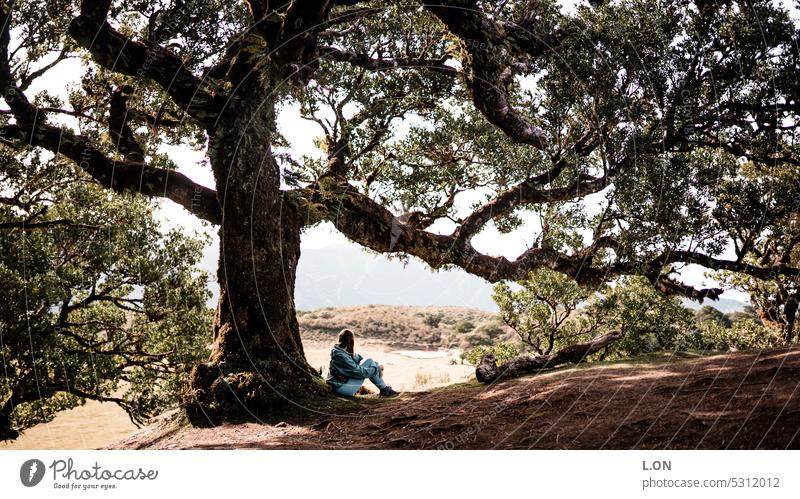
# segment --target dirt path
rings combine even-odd
[[[438,448],[523,449],[531,448],[586,449],[671,448],[754,449],[800,449],[800,348],[728,354],[689,360],[673,358],[656,365],[621,364],[564,370],[507,381],[487,388],[476,383],[454,385],[433,391],[408,394],[393,400],[365,400],[362,408],[355,413],[314,417],[302,425],[253,423],[205,429],[195,428],[164,429],[170,425],[155,424],[119,443],[112,448],[182,448],[189,449],[232,448],[352,449],[373,448],[424,449]]]

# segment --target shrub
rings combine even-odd
[[[516,344],[509,342],[503,342],[493,346],[487,346],[483,345],[474,347],[461,356],[471,365],[476,366],[480,363],[481,358],[485,355],[490,353],[494,355],[498,364],[503,364],[511,359],[520,355],[520,349]]]
[[[695,312],[695,321],[699,324],[703,324],[711,322],[728,327],[732,325],[732,320],[726,314],[711,306],[705,305]]]
[[[751,320],[741,320],[736,322],[729,328],[716,323],[708,323],[701,325],[701,331],[702,337],[707,344],[707,348],[725,351],[730,350],[756,349],[778,347],[781,343],[781,338],[771,330]]]
[[[432,328],[437,328],[441,321],[444,316],[444,314],[440,312],[436,312],[438,313],[424,314],[423,320],[425,324]]]
[[[455,330],[460,333],[467,333],[475,329],[475,324],[468,320],[463,320],[458,322],[455,326]]]

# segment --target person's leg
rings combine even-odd
[[[378,368],[378,371],[376,375],[370,378],[370,380],[377,388],[382,389],[387,386],[386,385],[381,376],[380,368],[377,362],[370,358],[363,360],[361,366],[367,367],[374,366]]]
[[[347,382],[336,389],[335,391],[338,395],[350,397],[354,396],[355,394],[362,385],[364,381],[363,379],[354,379],[350,378]]]

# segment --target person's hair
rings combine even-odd
[[[354,334],[351,330],[347,329],[343,329],[339,334],[337,340],[338,341],[337,345],[341,348],[346,350],[351,356],[354,355]]]

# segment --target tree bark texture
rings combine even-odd
[[[214,324],[214,342],[209,360],[194,367],[183,395],[183,404],[192,422],[213,424],[242,417],[269,417],[295,398],[318,392],[321,386],[312,379],[318,375],[305,360],[294,304],[294,293],[297,263],[300,255],[300,235],[302,220],[296,208],[286,202],[280,188],[280,172],[270,147],[270,136],[276,127],[273,96],[253,85],[238,93],[239,97],[224,115],[210,146],[210,156],[216,179],[218,197],[223,212],[220,230],[220,259],[218,269],[220,296]]]
[[[527,356],[520,356],[498,366],[494,354],[487,354],[483,356],[480,363],[476,369],[476,378],[483,383],[488,383],[532,373],[567,363],[578,363],[586,359],[586,357],[601,350],[622,337],[622,332],[614,331],[598,337],[589,342],[569,346],[549,355]]]

